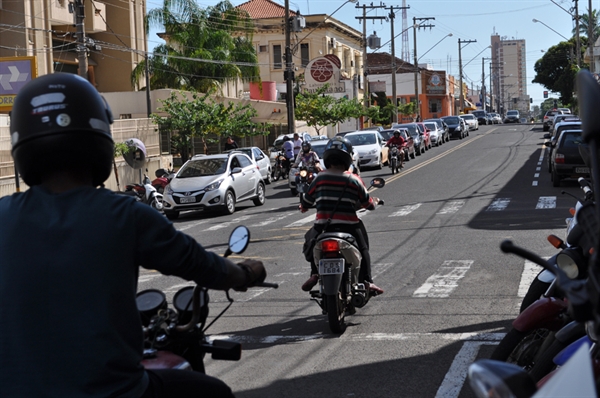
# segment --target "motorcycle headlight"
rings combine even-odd
[[[223,179],[219,179],[221,180],[218,180],[205,187],[205,190],[206,192],[214,190],[219,188],[219,187],[223,181]]]
[[[578,277],[582,272],[585,268],[585,260],[582,255],[577,249],[573,248],[567,248],[560,252],[556,257],[556,263],[559,268],[565,272],[570,279],[574,279]]]
[[[469,384],[472,390],[478,398],[514,398],[518,396],[532,396],[537,390],[536,386],[532,378],[523,369],[516,365],[498,361],[488,360],[479,360],[469,366],[468,371]]]
[[[302,177],[306,177],[308,173],[307,170],[301,170],[299,174],[301,178]]]

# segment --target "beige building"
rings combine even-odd
[[[524,39],[510,39],[496,34],[491,36],[493,81],[492,83],[495,100],[494,108],[500,113],[505,114],[507,110],[515,109],[519,110],[522,114],[528,114],[530,103],[527,91],[526,58],[526,48]]]
[[[72,0],[37,0],[33,1],[17,0],[15,1],[0,1],[0,22],[2,29],[0,36],[0,57],[12,57],[35,56],[37,60],[37,74],[42,75],[60,71],[77,73],[78,65]],[[90,81],[97,87],[100,92],[130,91],[134,90],[130,82],[131,71],[142,58],[147,49],[143,20],[146,13],[146,1],[104,0],[100,1],[84,0],[85,19],[84,21],[85,33],[88,38],[89,58],[88,76]]]

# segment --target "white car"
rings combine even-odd
[[[249,157],[256,163],[263,180],[267,184],[271,184],[271,160],[260,148],[256,147],[245,147],[241,148],[237,148],[226,152],[238,151],[245,154]]]
[[[380,169],[384,166],[382,165],[387,162],[387,154],[388,148],[385,146],[386,142],[379,132],[380,131],[359,131],[346,134],[344,138],[348,139],[353,146],[354,151],[358,153],[359,159],[359,166],[362,170],[363,167],[374,167]]]
[[[469,128],[469,131],[474,130],[478,130],[479,128],[479,124],[478,120],[476,116],[472,114],[462,114],[464,115],[459,115],[466,123]]]

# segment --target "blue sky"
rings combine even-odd
[[[447,0],[443,1],[427,0],[406,0],[406,5],[410,7],[407,11],[407,26],[412,26],[413,17],[421,18],[434,17],[429,23],[436,26],[430,29],[420,29],[417,33],[417,57],[425,54],[418,62],[431,64],[435,69],[444,70],[453,75],[458,76],[458,40],[475,40],[477,42],[462,46],[462,57],[464,68],[464,78],[467,83],[476,87],[481,85],[482,57],[491,57],[490,49],[485,48],[490,45],[490,38],[493,33],[512,39],[524,39],[526,43],[527,73],[527,92],[533,99],[533,105],[539,105],[543,100],[544,86],[531,83],[535,76],[534,63],[541,58],[546,50],[564,40],[563,36],[568,38],[572,36],[574,21],[568,11],[575,5],[572,0],[526,0],[519,1],[505,0]],[[362,23],[355,17],[362,16],[362,9],[356,8],[356,4],[339,0],[290,0],[290,8],[304,14],[327,14],[362,32]],[[367,21],[367,36],[376,31],[383,44],[391,39],[390,22]],[[397,11],[394,30],[396,35],[402,31],[402,18],[401,11]],[[398,57],[402,55],[402,36],[398,36],[395,41],[395,50]],[[160,39],[152,32],[149,38],[149,50],[160,43]],[[148,9],[162,7],[162,0],[147,0]],[[410,62],[413,58],[413,29],[409,28]],[[579,14],[587,13],[588,1],[579,0]],[[378,9],[370,12],[368,16],[381,16],[388,15],[389,11]],[[402,0],[382,2],[388,7],[402,7]],[[200,6],[216,5],[219,1],[207,0],[197,0]],[[489,85],[489,61],[485,62],[486,86]],[[391,52],[390,44],[386,44],[380,51]],[[244,0],[229,0],[235,5],[242,4]],[[273,0],[283,6],[285,0]],[[592,4],[592,8],[598,8],[597,1]],[[534,18],[544,23],[533,23]],[[374,6],[381,3],[373,1]],[[445,37],[451,32],[452,37]]]

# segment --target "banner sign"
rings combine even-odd
[[[305,70],[305,84],[302,88],[302,91],[309,92],[315,92],[326,84],[329,84],[326,93],[345,93],[345,84],[340,81],[341,77],[340,69],[341,65],[340,59],[336,56],[332,54],[328,54],[314,59],[309,62]]]
[[[20,89],[28,82],[37,77],[37,72],[36,57],[4,57],[0,59],[0,112],[7,112],[12,110],[13,101]]]
[[[427,95],[446,95],[446,80],[445,71],[435,71],[424,70],[422,73],[425,87],[425,91]]]

